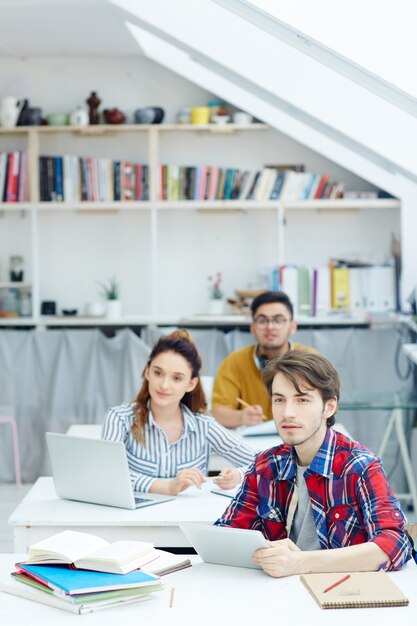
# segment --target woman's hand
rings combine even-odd
[[[175,477],[169,481],[169,487],[170,495],[175,495],[194,485],[200,488],[202,483],[204,483],[206,479],[205,478],[201,471],[195,468],[185,468],[187,469],[180,470]]]
[[[237,468],[233,468],[224,468],[216,479],[216,485],[222,489],[231,489],[237,486],[241,481],[241,472]]]

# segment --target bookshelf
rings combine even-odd
[[[271,132],[266,124],[255,123],[245,126],[230,124],[225,126],[207,125],[103,125],[80,128],[65,126],[18,127],[11,129],[0,128],[0,151],[27,150],[28,159],[28,202],[0,202],[0,215],[6,220],[8,214],[28,218],[30,237],[25,254],[29,268],[27,273],[32,291],[32,318],[7,320],[7,325],[42,324],[44,320],[40,315],[41,290],[46,273],[53,268],[40,268],[40,244],[43,226],[43,215],[92,214],[98,221],[106,215],[126,213],[146,215],[146,227],[141,234],[149,248],[149,262],[146,269],[148,279],[149,305],[145,315],[136,315],[133,310],[125,319],[150,320],[179,320],[177,315],[167,316],[161,315],[158,302],[161,287],[159,261],[161,253],[160,233],[161,225],[168,215],[184,212],[199,212],[222,216],[249,213],[260,216],[263,212],[271,212],[274,217],[274,239],[277,251],[276,261],[279,265],[285,263],[285,224],[287,216],[303,211],[316,214],[336,212],[350,214],[372,211],[397,211],[400,207],[399,201],[382,199],[340,199],[291,201],[269,200],[259,202],[252,200],[183,200],[169,201],[160,199],[160,165],[169,161],[165,144],[166,138],[175,133],[181,154],[178,158],[181,162],[194,163],[205,159],[202,148],[198,153],[191,151],[188,136],[201,142],[206,138],[210,139],[212,147],[231,140],[236,141],[245,134]],[[149,200],[139,201],[88,201],[72,202],[40,201],[39,171],[39,157],[46,153],[57,155],[71,154],[100,156],[103,152],[113,158],[123,158],[125,142],[129,143],[125,158],[149,165]],[[77,321],[81,325],[88,322],[80,317]],[[214,267],[216,250],[212,250]],[[214,160],[212,155],[205,161]]]

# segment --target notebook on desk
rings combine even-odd
[[[300,579],[321,608],[325,609],[346,608],[363,608],[405,606],[409,604],[408,599],[383,570],[376,572],[329,573],[311,574],[302,575]]]
[[[144,507],[174,499],[173,497],[158,494],[133,492],[131,483],[125,447],[123,443],[104,440],[78,437],[54,433],[46,433],[46,437],[56,492],[60,497],[73,500],[122,508],[133,509]]]

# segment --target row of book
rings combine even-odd
[[[290,170],[281,171],[271,167],[266,167],[261,170],[245,170],[205,166],[201,167],[194,167],[174,165],[160,165],[160,194],[161,200],[175,201],[182,200],[250,200],[261,202],[272,200],[294,201],[299,200],[339,198],[343,197],[344,189],[344,182],[337,183],[331,179],[329,175],[318,175]]]
[[[4,152],[0,153],[0,202],[24,202],[28,200],[28,159],[26,151],[13,151],[8,153]]]
[[[12,579],[9,585],[0,584],[0,590],[77,614],[91,613],[96,610],[145,600],[152,593],[164,590],[159,576],[191,566],[191,561],[186,557],[155,549],[151,543],[135,541],[121,541],[110,544],[101,538],[92,534],[66,530],[32,545],[29,549],[26,561],[15,564],[16,570],[10,574]]]
[[[311,268],[303,266],[287,265],[274,268],[270,278],[270,286],[272,290],[282,290],[288,294],[294,306],[294,315],[319,316],[324,316],[336,311],[348,313],[354,316],[360,316],[366,313],[386,313],[395,311],[397,307],[395,270],[393,265],[375,265],[350,267],[346,266],[338,266],[331,263],[327,266]]]
[[[277,167],[266,167],[260,170],[243,170],[232,168],[167,165],[160,165],[160,199],[169,201],[192,200],[252,200],[258,202],[271,200],[294,201],[299,200],[341,198],[344,193],[344,182],[334,182],[328,174],[319,175],[291,170],[281,170]],[[73,155],[39,157],[40,179],[40,200],[47,202],[70,202],[95,201],[100,202],[149,200],[149,166],[126,161],[116,161],[106,158],[80,157]],[[20,202],[28,200],[28,160],[26,151],[0,153],[0,202]]]
[[[86,201],[108,202],[117,201],[141,201],[149,199],[149,166],[125,161],[116,161],[106,158],[80,157],[73,155],[65,155],[63,156],[43,156],[39,157],[40,177],[40,200],[47,202],[63,202],[72,203]]]

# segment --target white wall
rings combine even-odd
[[[40,245],[41,300],[54,298],[60,307],[76,307],[81,310],[87,301],[96,300],[99,292],[97,281],[116,274],[121,282],[124,314],[149,313],[150,284],[149,269],[149,214],[145,212],[117,212],[109,214],[54,213],[42,212],[39,219]],[[275,264],[277,257],[276,217],[274,211],[218,213],[181,211],[175,212],[164,211],[159,214],[159,265],[161,292],[158,301],[160,314],[183,314],[205,312],[208,274],[219,271],[224,272],[227,295],[232,296],[234,288],[242,288],[257,280],[259,267]],[[166,121],[173,122],[178,109],[186,105],[205,104],[212,95],[150,61],[139,57],[119,59],[11,59],[0,65],[0,95],[17,94],[29,97],[32,105],[40,105],[45,112],[70,111],[84,102],[92,89],[97,90],[103,102],[101,108],[117,106],[130,114],[137,107],[160,105],[167,109]],[[318,173],[329,172],[336,178],[345,180],[349,189],[374,189],[371,185],[277,131],[260,131],[223,138],[193,134],[168,134],[161,144],[162,161],[183,164],[210,164],[241,167],[254,167],[270,163],[305,163],[306,169]],[[286,244],[287,261],[312,264],[325,263],[329,256],[363,251],[373,258],[382,259],[389,255],[390,234],[399,230],[399,216],[396,212],[324,213],[302,211],[288,216]],[[79,139],[74,149],[73,139],[57,144],[53,138],[43,140],[43,154],[60,154],[67,150],[80,154],[146,160],[146,148],[136,135],[129,138]],[[9,255],[24,253],[30,278],[30,240],[29,217],[5,213],[0,219],[0,280],[6,280]],[[2,138],[0,150],[16,149],[16,140]]]

